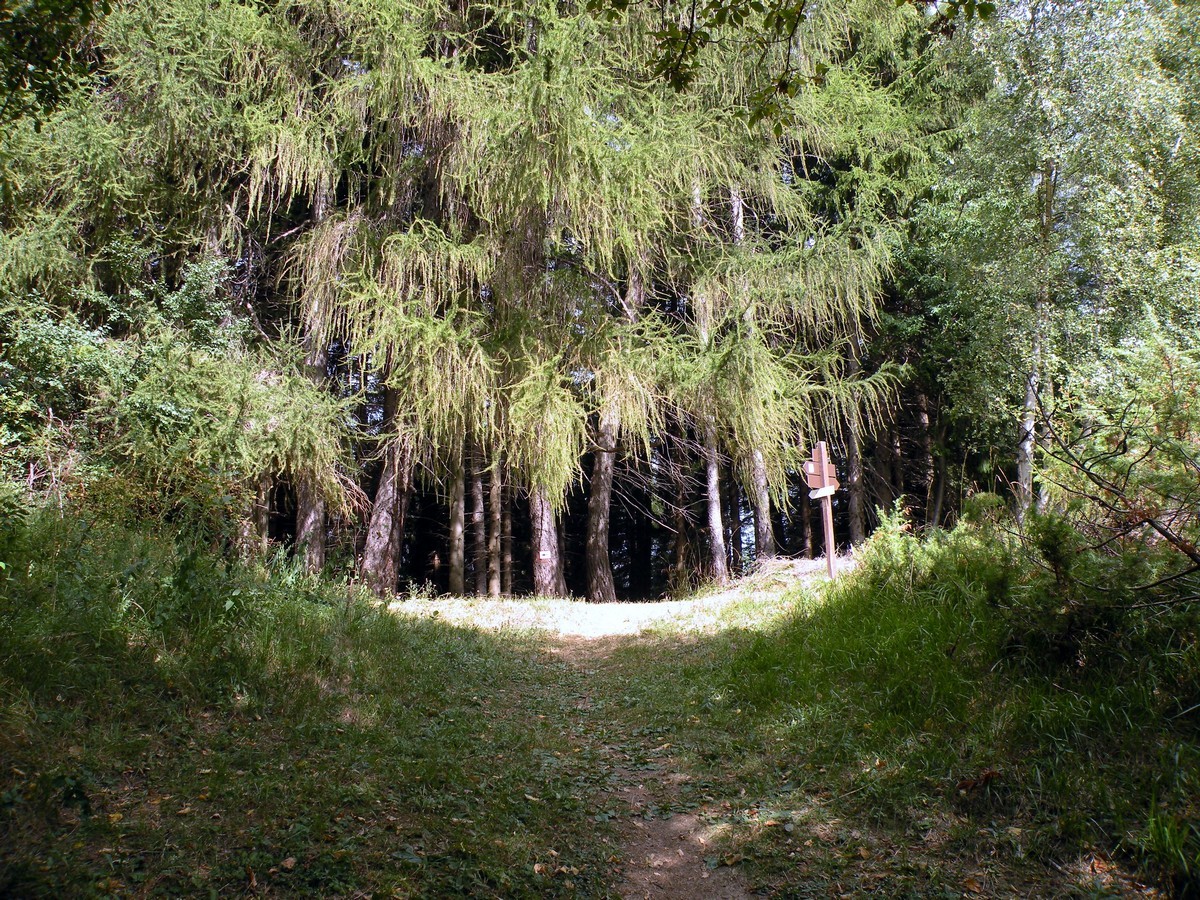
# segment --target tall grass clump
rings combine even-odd
[[[918,536],[899,514],[888,517],[860,553],[857,569],[820,593],[798,588],[795,614],[780,627],[745,640],[712,677],[729,705],[751,708],[761,736],[798,748],[794,765],[819,781],[831,770],[851,773],[842,787],[871,815],[887,821],[941,804],[983,826],[1003,819],[1020,826],[1022,854],[1052,856],[1093,845],[1123,855],[1184,890],[1195,890],[1200,757],[1200,712],[1195,695],[1200,679],[1197,616],[1188,602],[1138,604],[1130,562],[1089,557],[1068,527],[1049,519],[1037,520],[1024,537],[1007,526],[994,497],[977,499],[955,530]]]
[[[583,884],[602,878],[603,862],[586,836],[569,766],[546,770],[546,759],[569,752],[566,737],[523,709],[508,711],[493,690],[528,676],[524,652],[474,630],[394,616],[357,585],[321,582],[284,557],[235,561],[175,531],[152,532],[96,515],[85,506],[32,509],[17,496],[3,500],[13,512],[0,523],[0,872],[0,896],[43,897],[144,894],[187,896],[268,890],[275,895],[338,896],[359,892],[401,896],[546,895],[528,860],[559,853]],[[533,806],[512,801],[536,789],[549,797]],[[481,803],[479,784],[488,783],[498,799]],[[477,753],[486,735],[489,753]]]

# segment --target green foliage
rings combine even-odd
[[[304,895],[367,891],[438,896],[502,893],[516,897],[603,895],[608,865],[586,802],[600,787],[553,718],[561,703],[529,668],[530,648],[436,622],[417,622],[372,605],[364,592],[298,574],[289,564],[232,563],[195,544],[112,525],[70,509],[35,515],[24,528],[0,519],[0,528],[18,532],[0,597],[0,752],[8,764],[0,777],[0,892],[24,896],[157,889],[186,894],[254,881],[278,893]],[[535,860],[573,870],[572,883],[538,872]]]
[[[1039,621],[1030,610],[1058,587],[1046,559],[1030,558],[1006,516],[995,513],[1000,498],[978,498],[969,523],[921,538],[899,513],[890,515],[856,556],[857,567],[820,592],[793,588],[791,613],[776,622],[746,621],[666,663],[661,644],[628,651],[629,665],[643,670],[632,704],[694,772],[703,792],[748,811],[734,829],[734,851],[772,873],[763,880],[780,890],[854,884],[857,870],[844,860],[860,846],[919,844],[942,831],[948,843],[896,852],[877,882],[862,874],[859,888],[936,894],[947,845],[971,855],[986,851],[1016,869],[1037,860],[1074,859],[1081,847],[1098,848],[1183,890],[1193,888],[1194,773],[1199,759],[1195,728],[1199,619],[1194,610],[1125,609],[1116,628],[1094,627],[1069,660],[1044,656],[1060,622]],[[1076,538],[1058,522],[1041,525],[1041,544],[1054,559]],[[1118,590],[1132,586],[1127,572],[1086,572]],[[795,823],[793,836],[763,825],[766,818]],[[1080,579],[1093,562],[1083,557],[1073,564]],[[1013,640],[1038,631],[1043,644]],[[665,678],[688,689],[662,690]]]
[[[110,7],[107,0],[97,3],[92,0],[6,0],[0,6],[0,121],[6,123],[24,114],[38,116],[69,94],[82,67],[72,48],[77,45],[97,14],[107,13]]]

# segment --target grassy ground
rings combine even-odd
[[[986,541],[963,537],[940,549],[884,534],[860,571],[831,592],[769,574],[656,619],[628,609],[614,613],[617,625],[599,626],[593,608],[562,602],[521,607],[419,602],[385,610],[352,593],[289,576],[224,565],[157,540],[82,524],[42,523],[8,548],[0,615],[0,896],[192,896],[244,894],[346,896],[614,896],[633,853],[629,826],[687,812],[710,825],[709,867],[736,867],[751,887],[773,896],[1133,896],[1152,876],[1173,876],[1181,895],[1195,888],[1197,735],[1193,718],[1168,714],[1196,661],[1195,645],[1181,639],[1162,659],[1038,668],[1013,647],[1014,628],[992,599],[1007,575],[984,567]],[[633,805],[627,788],[644,780],[647,790]]]

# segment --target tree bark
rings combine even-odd
[[[752,489],[751,500],[753,507],[755,530],[755,561],[775,556],[777,552],[772,526],[769,489],[766,465],[761,448],[756,447],[752,452],[750,462]],[[739,185],[730,186],[731,226],[732,241],[736,247],[745,242],[745,204]],[[749,334],[754,335],[756,327],[754,304],[748,300],[743,319]],[[737,530],[740,544],[740,526]]]
[[[743,551],[740,483],[737,476],[736,468],[731,460],[728,472],[728,477],[723,486],[726,506],[725,519],[727,526],[727,547],[730,572],[741,574],[743,566]]]
[[[866,532],[865,509],[865,491],[863,481],[863,463],[857,416],[851,416],[846,423],[848,522],[851,547],[858,547],[865,539]],[[852,376],[859,374],[860,366],[855,346],[849,355],[847,369]]]
[[[769,489],[765,462],[761,450],[756,448],[752,454],[752,470],[755,535],[755,560],[767,559],[777,555],[777,550],[772,521]]]
[[[673,419],[672,438],[667,445],[669,476],[673,490],[672,517],[672,534],[668,553],[669,565],[667,581],[670,589],[675,592],[686,590],[688,583],[688,511],[691,500],[689,494],[686,468],[688,461],[684,444],[686,437],[685,429],[677,419]]]
[[[773,534],[775,541],[777,554],[790,555],[793,551],[792,521],[786,516],[783,508],[777,505],[774,509],[772,515]]]
[[[653,499],[656,494],[654,467],[647,466],[644,474],[648,480],[646,489],[635,488],[638,503],[648,512],[644,515],[634,516],[633,529],[633,538],[630,554],[630,568],[627,588],[630,596],[637,599],[648,599],[653,595],[656,571],[654,544],[656,520],[652,512],[654,505]]]
[[[472,506],[471,518],[472,532],[472,563],[475,596],[484,596],[487,591],[487,547],[486,518],[482,470],[483,462],[481,454],[476,452],[471,455],[471,484]]]
[[[944,449],[938,454],[936,461],[936,487],[934,491],[931,511],[926,524],[934,528],[940,527],[945,498],[947,475],[946,455]],[[944,448],[945,432],[945,426],[940,427],[939,440],[939,446]]]
[[[448,585],[450,593],[457,596],[465,595],[465,479],[461,444],[451,463],[452,475],[450,499],[449,550],[449,574]]]
[[[532,536],[534,595],[544,597],[561,596],[565,591],[560,590],[562,580],[558,536],[553,507],[545,488],[536,487],[530,491],[530,504]]]
[[[847,425],[847,466],[848,520],[851,546],[856,547],[863,543],[866,536],[862,454],[856,424],[850,421]]]
[[[898,423],[893,423],[889,431],[889,447],[892,485],[892,489],[896,498],[903,498],[905,493],[904,461],[900,430]]]
[[[1031,334],[1031,352],[1029,368],[1026,376],[1025,395],[1022,403],[1017,452],[1017,523],[1022,525],[1034,499],[1034,457],[1037,439],[1037,418],[1039,410],[1039,385],[1043,354],[1044,322],[1050,298],[1049,263],[1053,233],[1058,172],[1055,162],[1048,160],[1043,164],[1039,198],[1040,206],[1041,281],[1034,304]]]
[[[923,390],[919,390],[916,397],[918,433],[921,458],[920,465],[922,490],[922,501],[927,525],[932,504],[932,498],[936,469],[932,443],[931,422],[928,397]]]
[[[1035,334],[1033,354],[1034,361],[1026,377],[1026,387],[1019,427],[1017,462],[1017,515],[1018,523],[1023,523],[1032,503],[1034,449],[1036,441],[1036,413],[1038,389],[1038,365],[1040,354],[1040,336]]]
[[[808,491],[806,487],[802,489],[800,500],[800,513],[803,550],[804,556],[809,559],[814,559],[814,549],[811,500],[808,495]]]
[[[502,515],[502,467],[498,454],[494,459],[490,474],[488,497],[487,571],[487,593],[489,597],[497,598],[501,595],[502,581],[501,573]]]
[[[614,602],[616,598],[609,548],[611,505],[619,416],[613,408],[607,408],[601,413],[597,433],[596,449],[593,454],[593,464],[589,500],[586,545],[587,599],[596,602]]]
[[[717,585],[725,585],[729,580],[722,511],[722,498],[719,455],[718,457],[715,425],[705,422],[702,426],[703,444],[703,452],[706,480],[706,503],[709,540],[711,577]]]
[[[296,548],[304,560],[305,569],[312,574],[323,570],[326,558],[326,507],[324,498],[310,475],[301,475],[296,486]],[[305,333],[306,353],[303,366],[307,375],[317,385],[323,384],[328,377],[328,343],[325,337],[309,328]],[[326,217],[329,200],[328,191],[318,190],[313,198],[311,218],[314,223],[319,223]],[[319,311],[310,311],[309,319],[319,316]]]
[[[501,561],[500,565],[501,593],[505,596],[511,596],[513,592],[513,540],[512,517],[512,489],[509,483],[507,463],[502,463],[502,482],[501,491],[502,497],[501,520]]]
[[[384,449],[383,467],[368,524],[361,565],[362,579],[379,597],[390,595],[396,589],[403,542],[403,535],[412,486],[412,454],[407,442],[393,437]]]
[[[257,552],[265,552],[269,546],[269,535],[271,500],[271,494],[274,483],[273,475],[265,473],[259,477],[256,487],[256,493],[252,515],[254,538]]]
[[[896,500],[892,484],[892,472],[890,452],[890,431],[885,427],[875,435],[874,446],[874,454],[875,464],[872,468],[872,485],[876,490],[877,505],[886,512],[890,513]]]

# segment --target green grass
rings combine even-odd
[[[1065,662],[1039,657],[1028,647],[1026,609],[1043,585],[994,533],[966,528],[924,543],[896,529],[876,535],[858,571],[824,593],[796,589],[790,618],[762,626],[740,624],[670,655],[656,642],[627,649],[620,665],[635,675],[637,714],[674,743],[683,765],[696,773],[694,800],[733,808],[733,855],[753,859],[760,885],[785,895],[820,896],[843,891],[928,896],[950,893],[1056,893],[1085,896],[1121,889],[1123,870],[1195,892],[1200,759],[1196,719],[1176,716],[1200,672],[1195,615],[1184,611],[1166,623],[1126,620],[1119,636],[1081,638],[1078,656]],[[1080,856],[1098,861],[1100,874],[1072,870]]]
[[[1136,875],[1193,896],[1200,863],[1200,735],[1192,706],[1200,677],[1196,616],[1189,608],[1104,617],[1102,625],[1063,641],[1046,579],[995,532],[972,526],[922,542],[893,523],[874,538],[856,570],[830,589],[790,587],[783,600],[764,583],[748,582],[714,629],[708,612],[605,645],[613,654],[566,662],[546,654],[546,637],[533,630],[472,628],[426,610],[423,617],[391,612],[347,588],[302,577],[281,560],[269,566],[226,564],[210,553],[96,522],[45,515],[7,531],[0,548],[0,896],[287,894],[405,896],[612,896],[623,808],[609,794],[617,770],[682,773],[678,785],[657,788],[652,815],[695,809],[718,829],[711,863],[742,865],[755,885],[771,896],[1129,895]]]
[[[603,894],[609,879],[605,845],[589,810],[599,777],[594,761],[552,715],[558,709],[554,673],[532,663],[532,644],[432,622],[403,621],[340,589],[233,567],[144,537],[81,524],[67,535],[57,523],[30,534],[25,552],[10,560],[0,616],[0,847],[0,894],[14,896],[227,894],[258,887],[279,894],[328,895],[366,891],[382,896]]]

